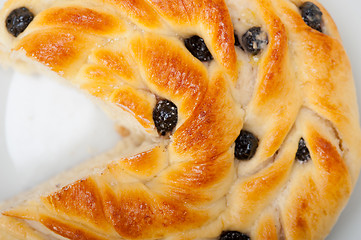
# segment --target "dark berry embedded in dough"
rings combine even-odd
[[[235,46],[241,47],[241,45],[237,34],[235,32],[234,34],[235,42]]]
[[[158,101],[153,111],[153,119],[158,132],[160,135],[164,136],[168,133],[172,132],[172,131],[176,125],[178,120],[178,115],[177,106],[173,103],[171,101],[165,100],[161,100],[159,101]]]
[[[300,6],[301,14],[304,21],[307,25],[316,30],[320,32],[322,32],[322,13],[318,6],[311,2],[306,2]]]
[[[241,233],[237,231],[223,231],[220,236],[219,239],[220,240],[250,240],[250,237],[245,234]]]
[[[308,148],[307,147],[304,139],[302,137],[299,141],[298,148],[296,155],[296,159],[301,162],[306,162],[311,159],[310,153]]]
[[[190,51],[192,55],[201,61],[206,62],[204,61],[209,61],[213,59],[213,57],[209,50],[208,49],[205,42],[204,43],[204,39],[199,37],[200,36],[193,36],[184,40],[186,48]]]
[[[252,158],[256,152],[258,145],[259,140],[250,132],[243,130],[242,130],[235,143],[235,157],[240,160],[248,160]]]
[[[242,36],[242,40],[241,44],[244,50],[249,53],[255,55],[257,55],[268,43],[268,37],[266,32],[262,31],[260,27],[252,27]]]
[[[24,31],[32,21],[34,19],[34,15],[33,14],[28,8],[24,7],[19,7],[21,8],[14,9],[8,16],[6,20],[6,26],[9,33],[16,37]]]

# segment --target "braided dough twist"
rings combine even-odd
[[[8,33],[4,25],[0,25],[0,51],[9,62],[35,66],[40,70],[49,69],[101,101],[114,118],[134,131],[141,129],[153,142],[146,150],[135,155],[104,163],[101,170],[34,199],[27,199],[4,212],[0,222],[0,235],[6,239],[42,239],[63,237],[71,239],[195,239],[216,238],[224,230],[240,231],[255,239],[322,239],[328,234],[349,197],[358,176],[361,156],[359,145],[361,138],[356,100],[350,64],[344,51],[335,25],[325,9],[314,1],[323,12],[324,34],[312,29],[303,21],[298,8],[304,1],[296,0],[176,0],[172,1],[152,0],[68,0],[64,1],[46,0],[9,0],[0,13],[0,20],[4,22],[9,13],[15,8],[27,6],[36,16],[24,33],[15,38]],[[170,139],[159,138],[153,122],[152,111],[159,98],[169,99],[178,106],[178,123]],[[254,26],[260,26],[268,35],[269,43],[259,56],[251,56],[234,46],[234,32],[241,33]],[[256,155],[249,161],[237,161],[234,156],[234,143],[242,128],[252,131],[260,140]],[[182,39],[195,35],[203,38],[214,59],[208,63],[201,63],[187,50]],[[300,137],[306,141],[312,160],[303,164],[294,160]]]

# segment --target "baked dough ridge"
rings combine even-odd
[[[0,21],[4,22],[8,14],[17,7],[26,6],[35,14],[35,19],[19,37],[15,38],[8,33],[5,24],[0,25],[0,51],[12,62],[42,71],[51,71],[101,102],[115,119],[133,131],[140,131],[152,142],[145,150],[124,156],[109,156],[97,161],[100,167],[96,172],[84,165],[84,174],[72,176],[73,181],[26,199],[3,211],[0,220],[0,238],[8,239],[216,239],[223,230],[236,230],[247,234],[253,239],[322,239],[327,236],[350,196],[359,174],[361,154],[359,147],[361,140],[357,102],[350,63],[343,48],[335,24],[325,9],[315,1],[323,13],[324,34],[306,26],[297,8],[305,1],[297,0],[177,0],[173,1],[151,0],[55,1],[9,0],[0,12]],[[169,99],[178,106],[178,124],[170,139],[159,138],[153,123],[152,112],[158,98]],[[251,56],[234,46],[234,33],[239,34],[254,26],[260,26],[268,35],[269,43],[260,56]],[[256,154],[250,161],[240,162],[234,158],[234,142],[243,128],[253,132],[260,140]],[[183,44],[183,39],[196,34],[203,38],[214,59],[211,63],[203,63],[193,57]],[[300,137],[306,141],[312,160],[303,164],[294,160]],[[252,93],[245,93],[243,86],[253,87]]]

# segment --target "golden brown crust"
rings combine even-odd
[[[149,0],[155,9],[157,9],[160,15],[167,20],[178,30],[180,28],[189,28],[196,27],[205,28],[201,30],[201,36],[204,37],[205,41],[212,46],[211,51],[219,62],[227,71],[235,81],[236,75],[236,56],[234,48],[234,37],[232,24],[228,14],[228,9],[223,0],[202,0],[198,1],[184,0],[171,1]]]
[[[323,34],[307,26],[301,17],[299,7],[304,0],[178,0],[174,1],[138,0],[76,1],[61,3],[54,0],[43,6],[30,0],[27,4],[36,14],[35,19],[17,39],[13,38],[0,25],[0,44],[14,53],[19,52],[49,68],[103,102],[128,112],[158,144],[139,154],[105,163],[102,169],[33,201],[28,201],[5,212],[0,222],[22,221],[18,232],[36,231],[25,220],[39,222],[56,236],[72,239],[216,239],[222,231],[233,230],[242,232],[256,239],[322,239],[328,234],[350,195],[359,173],[361,154],[359,144],[361,140],[357,107],[350,64],[340,42],[336,27],[326,10],[318,3],[312,0],[323,11]],[[178,106],[178,123],[168,139],[159,139],[155,129],[152,113],[157,101],[164,97]],[[270,40],[258,56],[253,56],[234,46],[234,32],[239,37],[252,26],[260,26]],[[242,128],[251,131],[260,140],[256,154],[250,161],[239,161],[234,158],[234,143]],[[184,45],[183,40],[195,34],[203,38],[215,61],[203,63],[194,57]],[[295,159],[300,138],[304,138],[312,159],[302,164]],[[21,2],[10,0],[0,14],[0,20]]]
[[[55,233],[63,237],[70,239],[91,240],[104,240],[109,239],[106,237],[102,237],[95,234],[94,233],[84,229],[84,228],[73,226],[75,225],[70,225],[69,223],[65,222],[45,216],[40,218],[40,222],[46,227]]]
[[[285,235],[289,238],[299,239],[303,237],[304,239],[321,238],[329,231],[334,219],[332,216],[337,215],[340,207],[349,197],[351,193],[351,180],[349,172],[338,150],[326,137],[321,135],[320,131],[311,122],[307,122],[304,127],[309,146],[314,164],[314,168],[305,169],[301,178],[297,175],[302,173],[295,174],[298,180],[290,184],[290,192],[288,198],[284,201],[285,206],[282,212],[283,221],[289,223],[284,225]]]
[[[23,38],[15,48],[15,50],[25,51],[27,56],[33,58],[61,75],[65,74],[70,65],[73,65],[77,60],[80,61],[82,57],[84,58],[85,45],[90,43],[86,41],[85,36],[81,33],[73,31],[74,30],[53,28],[47,32],[41,31],[37,31]]]
[[[197,159],[208,159],[213,156],[217,156],[222,153],[228,150],[233,143],[235,138],[237,138],[242,127],[241,112],[234,103],[226,89],[226,83],[223,77],[216,75],[208,87],[208,91],[201,104],[194,110],[193,114],[178,130],[174,135],[174,141],[171,145],[172,150],[179,155],[185,157],[185,158],[190,157]],[[213,134],[209,134],[210,129],[212,129]]]
[[[91,222],[95,225],[101,225],[105,222],[105,218],[102,207],[100,194],[96,184],[92,179],[88,179],[84,180],[81,180],[73,184],[62,189],[62,191],[54,193],[43,199],[44,204],[46,204],[48,208],[51,208],[58,212],[63,212],[72,217],[81,218]]]
[[[207,89],[207,85],[208,75],[204,66],[198,61],[179,43],[172,39],[168,39],[152,35],[147,35],[144,37],[136,37],[130,42],[132,51],[136,62],[138,62],[139,70],[147,82],[149,88],[162,97],[169,99],[171,98],[175,103],[179,103],[179,112],[186,118],[188,118],[204,96]]]
[[[265,213],[267,214],[263,217],[261,219],[256,225],[256,229],[255,231],[256,235],[253,237],[254,239],[271,240],[277,240],[280,238],[278,232],[276,221],[274,219],[274,213]]]
[[[140,25],[141,27],[145,27],[151,29],[162,27],[162,23],[161,20],[158,15],[154,10],[147,2],[146,0],[106,0],[105,2],[111,3],[114,6],[124,14],[125,14],[135,22],[135,23]]]
[[[155,105],[155,97],[151,95],[144,92],[135,91],[135,89],[130,87],[126,87],[122,86],[124,87],[120,87],[114,91],[111,97],[111,102],[124,109],[134,115],[134,116],[142,126],[146,128],[150,128],[154,125],[152,115],[153,109]]]
[[[109,166],[108,169],[116,173],[121,170],[120,169],[124,170],[129,174],[133,175],[140,179],[148,180],[156,176],[159,172],[167,167],[168,163],[167,161],[166,148],[160,146],[145,152],[135,155],[123,160],[124,161],[119,161]]]
[[[42,204],[37,207],[43,209],[44,213],[39,215],[38,220],[51,230],[62,236],[74,239],[78,237],[100,239],[95,236],[107,236],[115,235],[115,231],[122,236],[134,239],[143,238],[155,238],[163,236],[166,233],[173,232],[179,229],[186,229],[196,225],[200,225],[209,219],[208,214],[202,210],[195,210],[184,205],[184,203],[175,199],[174,197],[151,192],[141,184],[137,182],[132,182],[120,184],[116,180],[118,174],[126,174],[123,169],[123,166],[128,167],[129,171],[133,171],[128,165],[138,161],[143,161],[153,158],[157,158],[162,154],[162,149],[158,147],[154,149],[140,154],[138,156],[127,159],[123,159],[118,163],[109,165],[105,171],[101,173],[67,186],[56,192],[42,199]],[[8,211],[7,216],[19,216],[16,212]],[[69,220],[65,221],[56,219],[64,218]],[[21,216],[22,218],[29,219],[29,216]],[[99,234],[94,234],[88,229],[93,229],[94,232]]]
[[[117,232],[122,236],[133,239],[159,238],[165,235],[181,229],[187,230],[191,227],[197,226],[201,226],[208,218],[207,214],[187,208],[184,204],[162,196],[149,193],[149,191],[144,189],[140,190],[136,189],[136,186],[130,186],[127,188],[123,188],[121,196],[109,189],[106,189],[104,195],[105,203],[105,210],[109,220],[112,224]]]
[[[270,1],[258,0],[256,2],[261,14],[265,20],[265,23],[270,40],[267,51],[259,63],[259,71],[255,88],[255,93],[249,104],[250,112],[249,116],[250,122],[257,121],[257,124],[264,124],[268,125],[265,132],[259,137],[262,139],[260,145],[260,158],[266,159],[274,155],[281,145],[291,128],[297,116],[301,104],[301,98],[296,89],[297,87],[296,82],[289,79],[293,79],[292,67],[290,63],[290,51],[285,27],[282,21],[275,13]]]
[[[48,26],[51,27],[59,27],[76,29],[80,30],[84,32],[95,34],[103,34],[120,33],[124,31],[122,24],[120,19],[112,15],[87,8],[75,6],[73,7],[66,7],[52,8],[47,11],[45,11],[38,15],[35,22],[33,22],[33,25],[43,28]]]
[[[115,52],[110,49],[101,49],[93,53],[94,58],[94,62],[99,65],[104,66],[113,71],[123,80],[132,85],[136,85],[139,80],[138,81],[138,76],[137,71],[131,64],[128,58],[127,60],[126,54],[128,54],[124,48],[121,52]]]

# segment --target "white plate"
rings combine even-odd
[[[40,78],[26,78],[19,76],[12,80],[14,73],[0,68],[0,184],[0,201],[16,194],[77,163],[109,148],[119,139],[113,129],[113,124],[106,118],[102,112],[86,99],[72,90]],[[361,106],[361,33],[360,29],[361,23],[361,0],[320,0],[330,13],[337,24],[345,47],[351,61],[359,99],[359,106]],[[359,225],[361,221],[361,185],[359,181],[349,202],[327,240],[334,240],[344,239],[351,240],[361,240],[361,229]],[[25,159],[31,159],[31,165],[27,164]],[[4,0],[0,0],[0,7],[4,1]],[[38,133],[34,134],[30,131]]]

